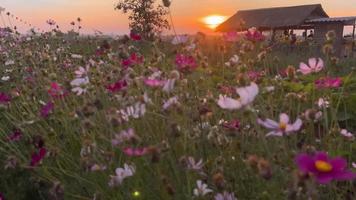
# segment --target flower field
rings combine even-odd
[[[253,28],[242,34],[231,33],[221,36],[206,36],[200,33],[193,36],[164,37],[154,41],[146,41],[136,34],[119,38],[89,37],[70,37],[52,32],[39,35],[20,36],[3,29],[0,36],[0,200],[43,199],[75,199],[86,200],[115,199],[170,200],[206,199],[223,200],[250,199],[356,199],[356,146],[355,142],[356,124],[356,58],[339,58],[333,55],[331,46],[314,48],[311,41],[299,42],[292,48],[283,41],[272,47],[263,35]]]

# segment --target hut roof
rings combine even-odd
[[[309,20],[306,21],[306,23],[316,24],[319,23],[343,23],[345,25],[354,25],[356,22],[356,16],[350,16],[348,17],[343,17],[321,18]]]
[[[287,7],[280,7],[259,9],[247,10],[238,11],[235,15],[231,17],[226,21],[217,27],[216,31],[222,32],[226,32],[236,30],[241,30],[246,29],[252,27],[256,27],[263,30],[268,30],[272,28],[278,29],[289,28],[293,28],[300,27],[304,25],[306,20],[329,17],[323,9],[321,4],[314,4],[312,5],[306,5]]]

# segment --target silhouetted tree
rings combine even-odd
[[[118,4],[116,5],[115,9],[120,10],[127,15],[128,12],[130,21],[129,26],[133,32],[140,33],[142,37],[146,39],[151,39],[157,34],[161,32],[165,29],[170,29],[169,23],[166,18],[168,11],[164,6],[156,4],[154,0],[120,0]]]

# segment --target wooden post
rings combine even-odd
[[[356,24],[356,20],[354,20],[353,27],[352,42],[352,56],[354,54],[355,48],[355,34]]]

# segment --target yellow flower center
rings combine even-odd
[[[330,172],[332,169],[333,168],[332,165],[327,162],[319,160],[318,159],[315,163],[315,166],[318,171],[323,172]]]
[[[279,128],[284,131],[287,127],[287,124],[282,122],[279,124]]]

